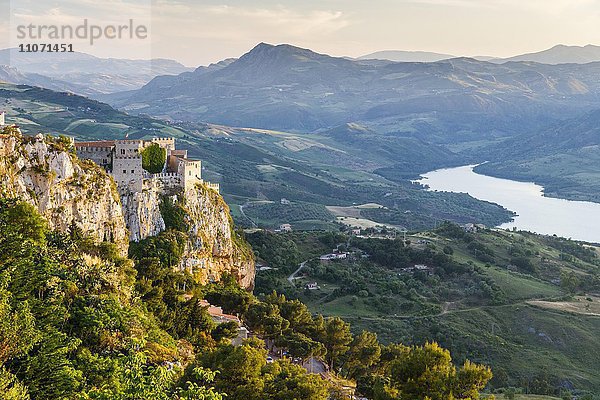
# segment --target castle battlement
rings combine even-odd
[[[118,139],[114,141],[114,143],[123,144],[141,144],[145,141],[144,140],[136,139]]]
[[[130,156],[126,156],[114,155],[114,158],[123,159],[140,159],[143,157],[140,155],[134,156],[136,155]]]
[[[138,192],[143,190],[146,181],[158,181],[168,188],[177,188],[185,190],[192,188],[198,184],[204,184],[209,188],[218,192],[219,185],[203,181],[201,174],[202,168],[201,160],[187,159],[187,150],[180,150],[176,149],[174,138],[162,137],[154,137],[149,140],[135,139],[120,139],[112,141],[98,141],[78,142],[74,144],[79,158],[92,160],[104,168],[112,175],[118,186],[120,191],[129,191]],[[144,149],[153,144],[157,144],[166,151],[167,158],[162,173],[152,174],[144,170],[142,166],[142,153]]]
[[[168,137],[163,138],[157,137],[153,137],[151,140],[151,142],[164,142],[175,143],[175,139],[173,138],[166,138]]]
[[[174,173],[168,172],[164,172],[166,173],[148,174],[149,179],[150,178],[165,178],[176,177],[180,177],[180,174],[173,172]]]

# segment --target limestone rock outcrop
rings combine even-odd
[[[150,236],[154,236],[165,230],[165,223],[160,211],[161,193],[163,192],[160,186],[151,183],[147,183],[142,192],[137,192],[125,191],[121,193],[121,199],[126,225],[130,232],[130,240],[136,242]]]
[[[72,144],[66,139],[57,139],[39,135],[34,138],[21,135],[16,129],[0,134],[0,196],[19,198],[35,206],[47,220],[50,228],[65,231],[73,224],[98,241],[108,241],[117,244],[121,254],[127,255],[129,241],[139,241],[159,234],[167,228],[161,209],[161,203],[167,197],[185,211],[185,222],[187,226],[185,249],[178,269],[190,271],[199,282],[206,283],[219,280],[224,273],[234,275],[242,287],[253,288],[255,270],[253,254],[248,244],[238,236],[234,229],[228,206],[218,192],[203,183],[184,189],[175,189],[171,186],[167,187],[155,180],[144,180],[142,191],[132,192],[125,189],[119,190],[113,179],[100,167],[93,162],[79,160],[72,150]]]
[[[188,241],[182,262],[180,267],[187,269],[203,282],[215,281],[225,272],[234,275],[241,286],[247,288],[253,287],[255,271],[254,259],[252,251],[248,244],[238,236],[234,229],[228,206],[220,195],[216,192],[203,185],[196,185],[196,187],[185,192],[183,206],[186,211],[189,226]]]
[[[119,196],[113,181],[101,168],[91,162],[80,161],[73,153],[69,152],[69,144],[60,139],[49,139],[39,135],[35,139],[12,133],[0,135],[0,192],[3,196],[19,198],[35,206],[47,220],[50,228],[64,231],[73,223],[98,241],[109,241],[117,244],[122,254],[126,254],[128,234],[123,217]]]

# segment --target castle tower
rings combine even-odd
[[[5,111],[0,111],[0,127],[6,126],[5,125],[5,113],[6,115]]]
[[[112,174],[114,179],[120,187],[127,187],[136,192],[141,191],[143,186],[144,172],[142,165],[142,160],[141,151],[144,145],[143,140],[116,140],[115,143],[112,170]]]
[[[192,188],[198,183],[202,183],[201,168],[201,161],[197,160],[181,159],[180,157],[179,161],[178,172],[182,179],[183,186],[185,190]]]

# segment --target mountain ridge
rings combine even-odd
[[[0,49],[0,63],[16,68],[25,74],[36,74],[60,81],[72,87],[75,93],[82,94],[93,97],[103,93],[112,93],[139,88],[156,76],[165,75],[175,75],[194,70],[173,60],[161,58],[147,60],[136,59],[103,58],[84,53],[77,52],[71,53],[29,53],[21,52],[15,48]]]
[[[361,60],[377,59],[382,60],[387,60],[397,62],[434,62],[457,57],[454,55],[434,52],[422,51],[385,50],[384,50],[382,51],[378,51],[357,57],[356,59]]]
[[[460,119],[454,112],[481,118],[481,129],[489,125],[483,118],[498,119],[497,125],[506,127],[509,114],[522,124],[530,123],[519,119],[554,118],[559,115],[593,109],[593,104],[600,106],[598,78],[600,74],[595,64],[577,65],[549,65],[521,62],[497,64],[464,57],[429,63],[401,63],[350,59],[333,57],[290,45],[272,45],[261,43],[238,59],[214,69],[197,74],[186,74],[167,79],[159,77],[138,90],[104,98],[112,105],[134,113],[141,112],[169,119],[212,123],[233,126],[310,132],[351,122],[370,121],[377,127],[382,119],[437,112],[436,119],[451,118],[454,125],[465,125],[465,118]]]

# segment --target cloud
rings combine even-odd
[[[238,5],[230,4],[220,4],[194,3],[183,1],[178,2],[159,0],[153,3],[152,15],[153,44],[155,52],[170,57],[177,57],[191,65],[205,64],[229,57],[238,57],[260,42],[297,44],[308,47],[316,43],[331,42],[343,30],[351,26],[353,22],[352,14],[334,9],[322,9],[317,6],[313,7],[287,6],[279,5],[271,7],[257,6],[255,2],[247,2]],[[184,57],[174,56],[182,53]]]
[[[158,1],[153,8],[153,22],[160,28],[164,28],[167,24],[169,29],[182,32],[187,32],[197,37],[228,38],[236,37],[240,38],[256,36],[275,31],[289,38],[331,34],[348,26],[350,22],[346,15],[341,11],[327,10],[314,10],[302,11],[282,6],[270,8],[264,8],[224,5],[205,6],[198,4],[175,3],[163,1]],[[172,21],[178,21],[175,26]]]
[[[459,8],[470,8],[494,10],[505,10],[509,9],[520,10],[537,13],[539,15],[560,15],[566,12],[579,12],[583,10],[600,10],[600,0],[525,0],[527,1],[519,0],[406,0],[405,3],[410,4],[442,7]]]

